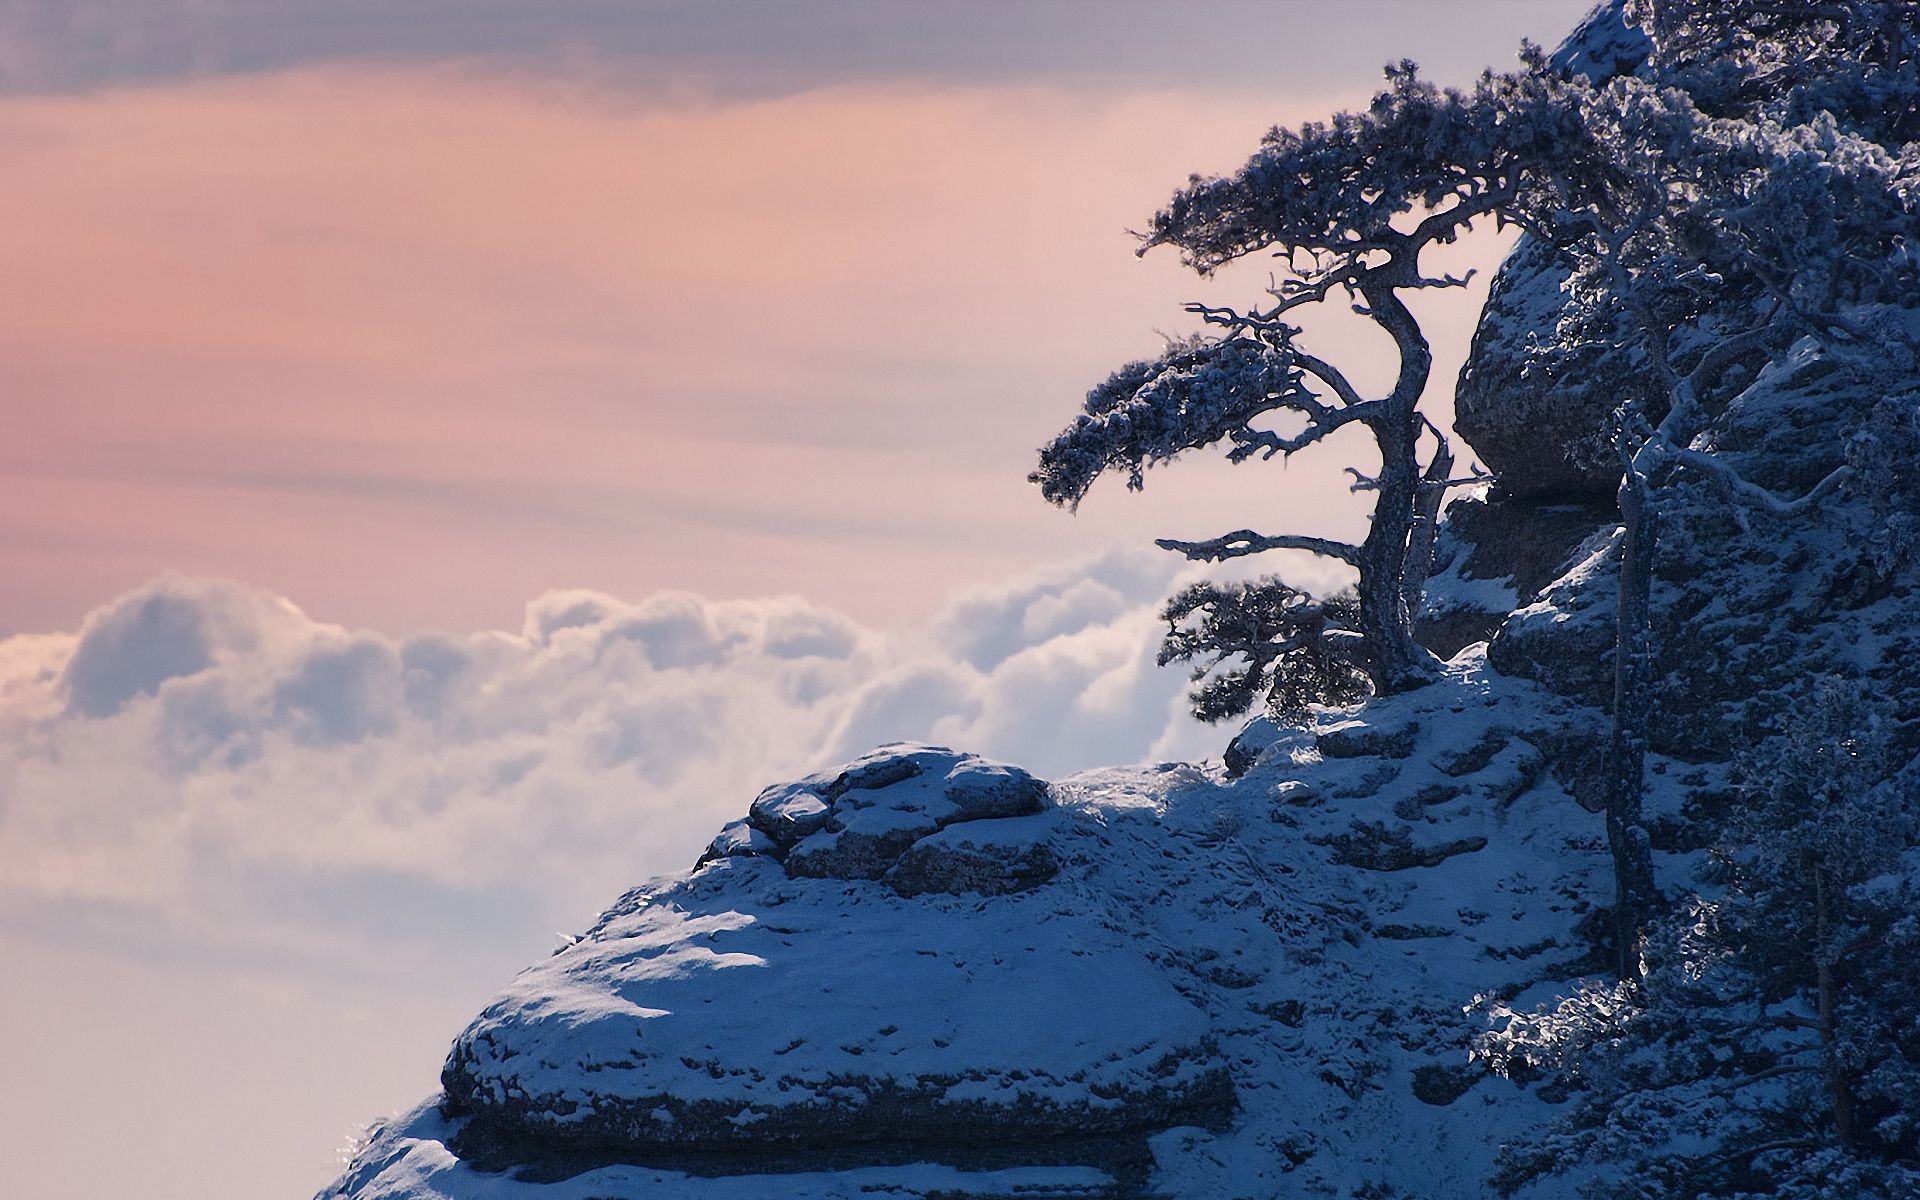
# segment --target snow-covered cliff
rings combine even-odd
[[[1481,996],[1529,994],[1591,967],[1581,925],[1605,900],[1605,863],[1594,818],[1570,801],[1554,770],[1580,749],[1574,707],[1533,684],[1498,677],[1470,652],[1435,687],[1369,709],[1365,723],[1332,713],[1312,729],[1266,729],[1255,764],[1234,780],[1218,766],[1108,769],[1055,780],[1040,811],[955,819],[971,778],[1017,782],[1022,774],[932,747],[888,747],[839,771],[771,790],[695,871],[633,890],[576,943],[526,972],[456,1042],[439,1097],[379,1130],[329,1197],[847,1196],[1264,1196],[1284,1193],[1479,1196],[1503,1127],[1533,1119],[1540,1101],[1469,1061],[1467,1008]],[[859,839],[862,849],[823,863],[820,848]]]

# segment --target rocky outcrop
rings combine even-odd
[[[553,1179],[619,1162],[724,1174],[914,1159],[993,1169],[1018,1164],[1095,1163],[1117,1180],[1144,1154],[1142,1135],[1172,1125],[1210,1123],[1233,1106],[1233,1090],[1204,1015],[1127,935],[1079,896],[1043,885],[1057,876],[1085,831],[1047,801],[1047,784],[1017,768],[932,746],[887,746],[837,770],[769,788],[712,843],[694,874],[631,892],[578,941],[525,973],[456,1040],[443,1074],[443,1116],[458,1119],[450,1145],[465,1163]]]
[[[1864,681],[1887,708],[1909,720],[1920,715],[1920,679],[1908,657],[1888,653],[1892,642],[1920,625],[1914,563],[1880,553],[1875,533],[1899,517],[1885,487],[1860,474],[1846,480],[1816,505],[1785,517],[1741,501],[1709,477],[1681,472],[1662,485],[1663,531],[1655,563],[1653,610],[1655,661],[1653,745],[1686,759],[1720,758],[1772,730],[1795,690],[1816,675],[1841,674]],[[1803,493],[1844,463],[1885,398],[1856,384],[1814,348],[1804,345],[1721,400],[1700,440],[1752,482],[1785,497]],[[1518,608],[1503,622],[1487,649],[1490,664],[1598,708],[1610,706],[1618,556],[1617,537],[1602,533],[1583,544],[1583,553],[1531,603]],[[1909,311],[1861,315],[1920,330],[1920,314]],[[1920,741],[1920,728],[1910,728],[1901,744]]]
[[[1612,499],[1578,497],[1540,500],[1490,494],[1462,497],[1448,506],[1436,546],[1434,574],[1428,580],[1416,630],[1417,640],[1442,658],[1449,658],[1468,645],[1489,639],[1514,610],[1534,603],[1550,585],[1583,558],[1592,541],[1614,525],[1618,516]]]
[[[1564,262],[1550,246],[1523,235],[1494,280],[1455,389],[1455,427],[1485,465],[1499,476],[1501,496],[1558,506],[1608,501],[1621,477],[1612,439],[1613,412],[1645,385],[1631,338],[1571,339],[1556,336],[1568,308],[1562,286],[1569,276]],[[1651,47],[1645,36],[1627,21],[1622,3],[1599,4],[1552,55],[1555,65],[1600,81],[1641,70]]]
[[[693,871],[635,888],[571,945],[521,974],[454,1042],[437,1100],[378,1130],[328,1196],[340,1200],[569,1200],[613,1197],[1011,1200],[1345,1194],[1364,1183],[1350,1164],[1392,1161],[1393,1128],[1435,1103],[1420,1079],[1466,1060],[1460,1006],[1511,981],[1519,957],[1573,942],[1582,879],[1602,866],[1591,839],[1567,840],[1555,826],[1572,807],[1508,712],[1547,722],[1564,702],[1526,682],[1500,679],[1466,656],[1435,686],[1370,708],[1378,733],[1338,713],[1309,728],[1269,725],[1247,744],[1238,782],[1185,765],[1091,771],[1046,786],[1015,768],[928,746],[889,746],[842,768],[766,790]],[[842,877],[794,869],[801,846],[874,811],[913,829],[934,823],[887,862],[848,859]],[[1450,1164],[1436,1197],[1478,1196],[1484,1162]]]
[[[1015,1160],[1028,1142],[1139,1132],[1208,1118],[1231,1104],[1231,1091],[1202,1016],[1122,935],[1038,898],[954,907],[881,899],[870,888],[821,879],[791,879],[764,857],[719,860],[686,880],[630,896],[579,943],[526,972],[457,1039],[443,1074],[446,1113],[468,1119],[457,1144],[463,1156],[495,1166],[678,1161],[705,1155],[799,1156],[814,1146],[915,1148],[922,1157]]]
[[[728,825],[711,843],[699,864],[735,857],[768,857],[782,864],[790,877],[883,881],[904,896],[940,891],[998,894],[1036,886],[1052,876],[1059,864],[1044,843],[1049,827],[1045,821],[1008,822],[1041,814],[1047,805],[1047,784],[1019,768],[935,746],[897,745],[881,748],[836,771],[770,787],[757,796],[744,820]]]
[[[1621,474],[1612,444],[1612,414],[1646,378],[1634,351],[1595,342],[1563,344],[1542,332],[1553,330],[1563,315],[1565,270],[1551,248],[1524,237],[1496,276],[1455,390],[1455,428],[1498,479],[1507,495],[1562,503],[1611,497]]]

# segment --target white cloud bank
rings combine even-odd
[[[234,923],[352,922],[349,896],[382,895],[384,919],[405,927],[410,901],[432,906],[474,894],[523,896],[536,908],[581,917],[639,877],[684,866],[719,824],[739,814],[759,788],[892,739],[928,739],[1003,757],[1048,776],[1102,763],[1217,754],[1227,735],[1184,716],[1181,673],[1154,667],[1158,603],[1173,585],[1179,565],[1149,552],[1121,552],[962,597],[923,630],[880,633],[797,597],[723,602],[671,591],[631,602],[588,591],[549,592],[530,603],[520,631],[393,638],[315,621],[287,600],[241,584],[167,576],[93,611],[78,632],[0,640],[0,892],[10,910],[76,905],[138,912],[187,936],[216,915],[229,935]]]

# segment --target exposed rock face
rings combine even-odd
[[[1655,747],[1688,760],[1721,757],[1772,728],[1771,710],[1798,682],[1835,672],[1863,679],[1897,713],[1920,716],[1920,673],[1912,670],[1912,632],[1920,623],[1913,565],[1880,554],[1875,533],[1897,517],[1866,479],[1847,480],[1816,507],[1784,518],[1740,501],[1698,474],[1677,476],[1663,488],[1663,531],[1654,566]],[[1805,346],[1722,398],[1701,441],[1750,480],[1783,496],[1800,495],[1841,465],[1883,397],[1854,383],[1812,347]],[[1490,664],[1602,709],[1611,703],[1618,539],[1596,538],[1585,544],[1586,556],[1503,623],[1487,650]],[[1861,318],[1920,326],[1920,313],[1861,314]]]
[[[641,1162],[690,1154],[789,1152],[819,1145],[914,1144],[926,1155],[1066,1137],[1134,1132],[1206,1118],[1230,1104],[1231,1088],[1211,1046],[1205,1019],[1121,934],[1033,893],[984,906],[905,903],[867,885],[789,877],[768,857],[716,860],[691,878],[629,895],[577,944],[526,972],[457,1039],[443,1076],[447,1113],[469,1118],[459,1146],[464,1155],[504,1165],[583,1157]],[[928,855],[931,869],[951,871],[950,859]]]
[[[1612,413],[1640,387],[1639,356],[1632,350],[1562,342],[1553,335],[1566,309],[1562,287],[1568,271],[1551,247],[1524,236],[1506,260],[1493,284],[1455,390],[1455,428],[1500,480],[1501,495],[1561,505],[1610,500],[1621,474],[1612,444]],[[1651,48],[1645,36],[1626,21],[1623,4],[1599,4],[1553,55],[1554,64],[1600,81],[1640,70]]]
[[[1429,579],[1415,636],[1441,658],[1449,658],[1468,645],[1491,638],[1513,610],[1534,603],[1548,586],[1584,557],[1583,548],[1618,521],[1611,495],[1602,500],[1581,497],[1532,500],[1493,495],[1461,497],[1448,507],[1436,547],[1435,574]]]
[[[1524,238],[1509,256],[1493,285],[1455,391],[1455,427],[1509,495],[1526,498],[1551,497],[1561,503],[1612,496],[1621,474],[1612,445],[1612,415],[1644,376],[1633,351],[1559,345],[1548,335],[1562,316],[1564,301],[1560,288],[1567,275],[1549,246]]]
[[[641,888],[621,900],[578,942],[526,972],[457,1039],[443,1072],[444,1115],[460,1120],[452,1146],[467,1163],[555,1178],[619,1162],[739,1171],[743,1159],[772,1170],[908,1157],[991,1167],[1090,1160],[1120,1179],[1144,1153],[1142,1135],[1173,1125],[1211,1122],[1233,1106],[1233,1089],[1203,1013],[1083,894],[1047,887],[1088,831],[1047,803],[1047,785],[1020,769],[932,746],[886,746],[838,770],[770,788],[716,838],[693,875]]]

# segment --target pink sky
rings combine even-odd
[[[1290,524],[1351,534],[1357,508],[1336,486],[1336,455],[1305,457],[1288,472],[1193,467],[1162,474],[1141,503],[1105,486],[1075,521],[1047,509],[1024,479],[1036,446],[1068,420],[1087,385],[1191,322],[1177,308],[1186,297],[1240,297],[1265,268],[1204,286],[1166,254],[1135,260],[1129,236],[1189,169],[1230,169],[1268,125],[1364,98],[1364,91],[1292,106],[1234,92],[1094,93],[1034,85],[988,89],[866,85],[732,104],[676,103],[476,70],[329,68],[0,104],[0,177],[12,218],[0,230],[0,361],[11,436],[1,448],[0,632],[72,627],[92,604],[167,569],[239,578],[284,591],[324,617],[390,628],[510,626],[525,599],[558,584],[636,595],[671,585],[723,596],[798,592],[883,623],[922,616],[958,587],[1114,541],[1200,531],[1284,500]],[[1459,343],[1472,307],[1451,303],[1437,336]]]
[[[1146,529],[1141,509],[1103,496],[1075,523],[1047,510],[1023,479],[1036,446],[1069,418],[1084,387],[1185,320],[1173,302],[1202,290],[1168,256],[1137,263],[1124,227],[1141,221],[1187,168],[1231,166],[1277,111],[1246,96],[1087,95],[1047,89],[846,89],[729,106],[673,105],[454,71],[332,70],[0,104],[0,178],[12,215],[0,233],[0,344],[13,434],[0,453],[11,499],[0,535],[0,630],[69,627],[92,603],[168,568],[242,578],[280,589],[328,617],[389,627],[509,624],[525,598],[558,583],[636,595],[667,585],[732,596],[798,591],[875,620],[921,614],[960,585]],[[1239,496],[1272,490],[1271,479],[1240,481]]]

